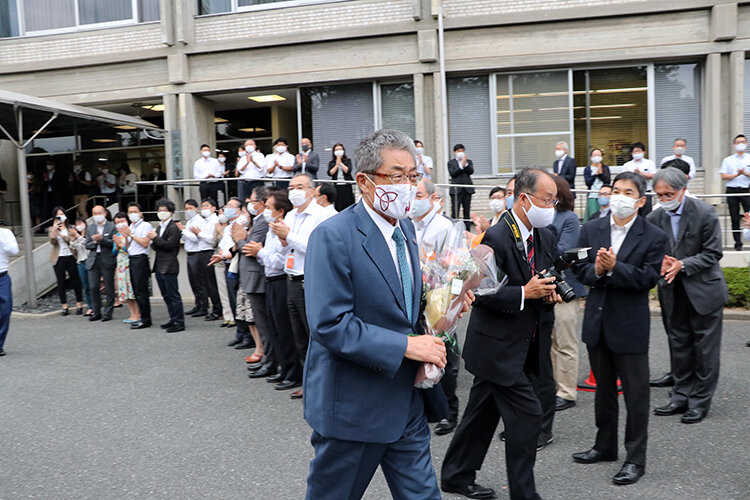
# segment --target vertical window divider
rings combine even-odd
[[[655,122],[656,118],[655,109],[655,88],[654,83],[655,77],[654,72],[655,68],[653,63],[649,63],[647,66],[647,106],[648,118],[647,122],[648,132],[648,147],[649,159],[655,162],[658,160],[655,158],[656,150],[656,133]]]
[[[574,114],[574,107],[573,84],[573,75],[572,68],[568,68],[567,74],[568,78],[568,95],[569,117],[570,141],[569,148],[569,152],[575,153],[575,137]]]
[[[380,87],[377,81],[372,81],[373,101],[374,130],[382,129],[382,109],[380,95]]]
[[[490,102],[495,104],[489,107],[490,128],[491,134],[491,160],[493,167],[492,171],[494,176],[499,174],[498,156],[497,117],[497,74],[491,74],[489,80],[489,92]]]

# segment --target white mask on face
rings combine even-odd
[[[416,153],[420,155],[424,153],[424,148],[422,147],[417,147],[416,149]]]
[[[238,224],[242,226],[245,226],[249,221],[247,217],[243,215],[241,215],[235,220],[235,224]]]
[[[674,199],[666,201],[660,201],[660,204],[665,210],[672,211],[676,210],[680,205],[681,203],[681,197],[682,193],[679,193]]]
[[[76,225],[76,230],[80,233],[84,233],[86,229],[86,226],[84,225],[78,225],[77,227]]]
[[[344,153],[344,151],[339,149],[334,151],[334,155],[338,157],[342,157]]]
[[[202,209],[201,208],[200,213],[203,218],[208,218],[212,213],[213,212],[209,209]]]
[[[257,216],[259,212],[260,211],[256,208],[254,203],[247,203],[247,209],[250,214],[254,216]]]
[[[400,220],[405,218],[414,204],[416,194],[416,190],[414,186],[409,184],[377,185],[367,177],[375,188],[374,197],[372,200],[373,208],[390,217]]]
[[[555,150],[555,155],[558,159],[565,155],[565,154],[564,150]]]
[[[201,154],[204,158],[208,158],[210,155],[210,151],[202,151]]]
[[[62,221],[60,222],[65,222],[67,220],[67,216],[63,214],[64,215],[61,215],[57,216],[58,220]]]
[[[120,229],[128,226],[129,225],[125,222],[121,222],[116,224],[116,228]]]
[[[489,204],[490,208],[492,209],[494,213],[498,214],[504,211],[506,207],[506,204],[504,199],[490,199]]]
[[[639,161],[643,159],[644,155],[644,153],[633,153],[632,156],[634,160]]]
[[[74,172],[78,173],[82,170],[82,166],[80,165],[74,165],[73,168]]]
[[[602,156],[592,156],[591,159],[592,164],[597,164],[602,162]]]
[[[674,146],[673,151],[675,154],[675,155],[680,156],[684,154],[686,149],[685,147],[675,147]]]
[[[246,155],[247,154],[245,150],[241,150],[238,152],[238,156],[241,157],[245,157]]]
[[[744,152],[747,148],[747,144],[743,143],[737,143],[739,144],[735,144],[735,149],[736,151],[741,153]]]
[[[610,204],[612,213],[619,218],[627,218],[633,215],[637,210],[635,207],[637,200],[628,196],[620,194],[613,194],[610,198]]]
[[[432,207],[432,205],[429,199],[421,199],[419,200],[415,200],[409,213],[409,216],[413,218],[418,218],[423,216],[429,212]]]
[[[246,146],[245,151],[248,154],[250,154],[254,152],[256,148],[254,147],[256,146],[248,145],[250,146]]]
[[[218,218],[218,222],[221,224],[226,224],[228,220],[227,216],[223,214],[219,214]]]
[[[294,189],[289,192],[289,199],[294,207],[298,207],[304,204],[307,200],[307,191],[296,189]]]
[[[225,207],[224,210],[223,214],[227,219],[228,220],[233,218],[237,215],[238,209],[237,209],[233,207]]]
[[[188,209],[190,210],[185,210],[185,215],[186,219],[190,219],[195,216],[198,212],[197,209]]]
[[[270,209],[265,209],[262,215],[265,220],[269,223],[275,222],[275,218],[272,214],[272,210]]]
[[[219,163],[224,164],[226,160],[226,158],[224,157],[219,157],[218,159]]]
[[[106,219],[105,215],[93,215],[93,217],[94,221],[98,224],[102,224]]]
[[[458,160],[462,160],[465,156],[465,152],[458,152],[454,154]]]
[[[139,221],[141,219],[141,215],[138,213],[132,213],[128,214],[128,217],[131,222],[131,223],[135,223]]]
[[[279,145],[275,147],[275,150],[277,154],[282,154],[286,152],[287,148],[288,147],[281,145]]]
[[[554,208],[550,207],[544,208],[536,206],[531,200],[531,197],[527,195],[531,205],[528,211],[524,210],[533,228],[543,228],[552,224],[554,217]]]
[[[109,172],[109,170],[105,168],[104,167],[101,171],[103,175],[107,175]]]
[[[163,222],[164,221],[170,218],[173,215],[169,212],[161,211],[156,213],[159,220]]]

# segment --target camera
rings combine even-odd
[[[573,248],[566,251],[557,257],[551,269],[547,270],[544,274],[539,273],[539,277],[546,278],[555,277],[556,293],[561,297],[564,302],[568,303],[575,299],[576,295],[571,285],[565,281],[565,270],[575,263],[587,258],[590,247],[585,248]]]

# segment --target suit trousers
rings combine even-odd
[[[3,349],[4,343],[8,333],[13,304],[12,289],[12,282],[10,277],[7,273],[0,277],[0,349]]]
[[[723,307],[704,315],[698,313],[693,307],[682,283],[682,278],[678,277],[674,282],[674,306],[670,321],[669,342],[671,350],[673,374],[675,381],[671,401],[677,405],[709,410],[712,398],[718,383],[720,367],[720,349],[722,330]]]
[[[299,363],[304,367],[309,341],[309,328],[307,320],[305,305],[304,285],[302,281],[293,281],[287,278],[287,300],[289,311],[290,321]]]
[[[200,311],[207,312],[209,307],[209,298],[213,308],[213,313],[222,316],[222,306],[217,284],[216,271],[208,265],[213,252],[211,249],[203,251],[192,253],[187,256],[188,274],[189,280],[195,299],[195,307]]]
[[[277,349],[277,360],[280,372],[284,379],[298,382],[302,382],[302,366],[298,361],[290,319],[287,297],[287,289],[286,276],[282,275],[280,279],[265,282],[265,292],[266,308],[269,319],[270,336]]]
[[[555,398],[556,392],[556,387],[551,356],[551,340],[553,325],[550,321],[540,325],[540,329],[537,333],[538,351],[532,347],[529,351],[529,357],[537,352],[539,353],[538,360],[538,376],[531,379],[534,390],[539,400],[542,411],[542,419],[540,431],[541,434],[548,437],[552,435],[556,402]]]
[[[626,461],[645,467],[647,442],[650,397],[648,353],[636,354],[614,354],[602,340],[596,347],[588,346],[590,364],[597,382],[597,389],[595,395],[595,420],[597,431],[594,449],[605,455],[618,456],[618,403],[617,380],[620,377],[627,415],[625,433]]]
[[[92,268],[88,270],[88,274],[92,300],[91,307],[94,315],[101,315],[111,318],[115,300],[115,283],[114,279],[115,271],[115,265],[114,261],[110,264],[104,264],[102,254],[97,254]],[[102,312],[102,301],[100,288],[99,284],[102,279],[104,282],[107,298],[107,302]]]
[[[229,322],[234,322],[233,310],[229,301],[229,297],[226,278],[226,270],[228,266],[225,262],[222,261],[214,265],[214,279],[217,285],[217,293],[220,299],[222,314],[224,321]]]
[[[155,277],[163,298],[167,306],[170,322],[174,325],[184,325],[184,312],[182,299],[179,292],[178,279],[178,274],[163,274],[155,271]]]
[[[218,199],[219,182],[213,181],[215,182],[199,182],[199,191],[201,200],[208,198],[210,198],[218,203]]]
[[[726,194],[741,193],[748,193],[748,196],[739,196],[727,197],[727,204],[729,210],[733,237],[736,245],[741,244],[742,238],[742,231],[740,228],[741,223],[740,210],[740,206],[742,206],[743,212],[746,213],[750,212],[750,189],[746,188],[740,188],[726,187]]]
[[[256,180],[243,180],[238,182],[238,196],[243,202],[247,198],[252,194],[252,190],[256,187],[264,185],[264,181]]]
[[[315,456],[310,464],[306,500],[356,500],[363,496],[376,470],[380,466],[388,484],[391,496],[394,500],[437,500],[441,497],[430,455],[430,432],[423,410],[423,402],[418,390],[413,389],[408,423],[402,436],[394,443],[371,443],[348,441],[325,437],[314,431],[312,435],[311,442],[315,450]]]
[[[456,220],[459,219],[459,212],[462,207],[463,210],[463,217],[467,230],[470,230],[471,226],[471,199],[472,195],[467,193],[463,189],[459,189],[457,193],[451,195],[451,210],[452,218]]]
[[[149,259],[147,255],[142,254],[140,255],[131,255],[129,258],[131,283],[134,295],[139,308],[142,322],[147,323],[151,323],[151,313],[149,288],[150,270]]]
[[[571,401],[575,401],[577,396],[577,387],[579,352],[579,343],[577,333],[578,312],[580,308],[580,299],[575,299],[570,302],[557,304],[554,309],[555,319],[551,340],[551,358],[557,389],[557,397]]]
[[[226,271],[226,286],[229,305],[233,318],[236,314],[236,303],[237,291],[239,287],[239,276],[235,273],[229,272],[229,266],[227,266]]]
[[[518,382],[511,386],[501,386],[475,376],[466,408],[445,455],[442,467],[441,480],[443,484],[459,486],[474,483],[476,474],[481,468],[489,447],[492,442],[499,420],[502,416],[505,428],[505,455],[511,500],[535,500],[540,498],[536,491],[533,469],[536,456],[536,449],[542,414],[541,406],[528,376],[522,375]]]
[[[61,304],[67,304],[67,289],[72,288],[75,293],[76,302],[80,302],[83,300],[82,287],[77,267],[76,258],[70,255],[68,256],[59,257],[53,268],[56,276],[58,293]]]
[[[458,348],[458,342],[455,349],[448,347],[447,351],[445,371],[440,383],[446,397],[449,411],[447,420],[454,421],[458,420],[459,400],[456,394],[458,371],[459,373],[460,357],[456,352]],[[453,336],[455,340],[456,335],[454,332]]]

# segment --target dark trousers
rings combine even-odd
[[[445,372],[440,382],[440,384],[446,397],[449,411],[448,416],[448,420],[452,421],[456,421],[458,417],[459,404],[459,400],[456,394],[458,371],[459,373],[460,357],[456,351],[458,347],[454,348],[447,347],[447,351]]]
[[[243,320],[235,319],[235,323],[236,327],[235,334],[235,340],[242,343],[250,344],[255,343],[249,328],[251,324]]]
[[[266,309],[268,314],[272,341],[278,348],[276,356],[281,375],[287,380],[302,382],[302,366],[298,360],[294,342],[287,298],[287,288],[286,277],[282,275],[282,280],[266,281],[265,288]]]
[[[704,315],[698,313],[693,307],[682,283],[682,279],[678,277],[674,283],[674,305],[670,321],[669,341],[672,358],[673,375],[675,380],[671,401],[677,405],[709,410],[712,398],[718,383],[720,367],[720,349],[722,330],[723,307]]]
[[[376,470],[380,466],[388,484],[392,498],[402,500],[436,500],[441,498],[431,461],[430,448],[430,432],[423,411],[423,402],[418,390],[414,389],[408,421],[403,437],[392,443],[368,443],[327,438],[314,431],[312,435],[311,442],[315,450],[315,457],[311,460],[306,500],[329,500],[358,499],[363,496]]]
[[[736,246],[741,245],[742,232],[740,229],[740,223],[741,219],[740,214],[740,207],[741,205],[744,213],[750,212],[750,195],[748,196],[739,196],[727,197],[727,202],[731,221],[732,233]],[[750,188],[742,188],[726,187],[726,194],[745,193],[750,193]]]
[[[501,416],[505,427],[505,449],[507,473],[511,500],[541,499],[536,492],[533,469],[536,455],[536,448],[541,420],[541,407],[539,401],[527,376],[523,375],[513,386],[500,386],[483,379],[476,377],[472,386],[465,411],[446,452],[442,467],[441,479],[442,483],[452,485],[464,485],[474,483],[476,476],[476,472],[481,469],[485,456],[492,441]]]
[[[221,316],[223,312],[219,296],[214,268],[208,266],[213,250],[204,251],[192,253],[187,256],[188,276],[192,291],[195,298],[195,307],[198,311],[207,312],[210,300],[215,314]]]
[[[219,182],[200,182],[199,187],[199,192],[202,200],[208,198],[210,198],[218,203],[217,197],[218,198]]]
[[[292,331],[298,359],[301,365],[304,366],[309,342],[309,329],[306,315],[304,289],[303,281],[293,281],[287,278],[287,300]]]
[[[77,268],[80,281],[81,281],[84,298],[86,302],[90,309],[92,303],[91,296],[91,291],[89,283],[88,275],[88,271],[85,262],[77,263]]]
[[[287,180],[278,180],[274,181],[274,185],[276,188],[283,189],[288,189],[290,183],[290,179],[285,179]]]
[[[148,255],[131,255],[129,258],[129,268],[132,288],[139,308],[142,322],[151,324],[151,315],[149,291],[149,286],[150,270]]]
[[[554,377],[554,372],[551,357],[551,334],[554,323],[543,323],[540,328],[540,332],[538,338],[539,345],[538,350],[540,356],[538,370],[538,376],[533,379],[532,383],[535,392],[540,402],[542,410],[542,420],[540,432],[543,436],[551,436],[552,434],[556,402],[556,390],[557,386]]]
[[[595,421],[597,429],[596,440],[593,448],[605,455],[618,456],[618,405],[617,378],[621,380],[626,410],[625,445],[627,455],[625,461],[646,467],[647,432],[649,413],[649,373],[648,354],[614,354],[603,341],[595,347],[588,346],[589,359],[597,384],[595,399]]]
[[[167,306],[170,322],[174,325],[184,325],[184,312],[182,299],[179,292],[178,279],[178,274],[163,274],[155,271],[155,277],[163,298]]]
[[[239,278],[237,274],[228,271],[230,265],[227,265],[225,269],[226,269],[226,283],[230,308],[234,317],[236,317],[236,298],[237,292],[239,285]]]
[[[115,299],[115,284],[114,280],[115,268],[115,263],[105,264],[101,254],[97,254],[93,267],[88,270],[92,301],[91,307],[95,316],[102,315],[105,317],[111,317],[113,310]],[[102,312],[102,301],[100,288],[99,284],[101,279],[104,281],[105,288],[107,296],[107,302]]]
[[[247,198],[252,194],[252,190],[256,187],[265,185],[263,181],[255,180],[245,181],[247,180],[238,181],[238,196],[243,202]]]
[[[71,256],[58,257],[58,259],[53,267],[56,276],[58,293],[61,304],[67,304],[67,292],[68,286],[74,290],[77,303],[83,301],[82,287],[75,257]]]
[[[462,207],[463,210],[463,219],[468,231],[471,227],[471,199],[472,195],[467,193],[463,189],[459,189],[457,193],[451,195],[451,213],[453,219],[459,219],[459,212]]]
[[[11,277],[7,273],[0,277],[0,349],[3,349],[5,340],[7,336],[13,306],[12,287]]]

